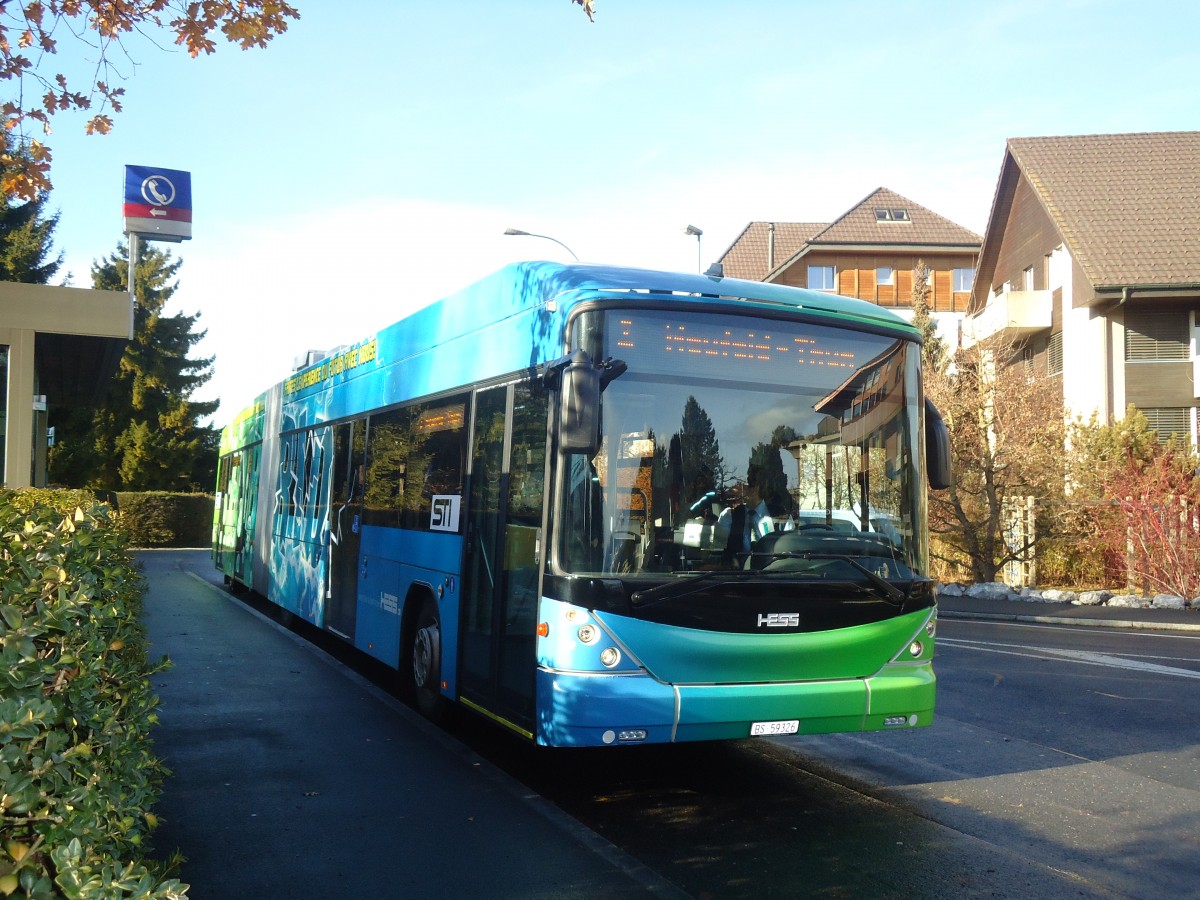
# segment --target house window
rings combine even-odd
[[[953,284],[953,292],[968,293],[973,289],[975,270],[972,266],[968,268],[956,268],[952,269]]]
[[[894,285],[894,269],[891,267],[876,267],[876,282],[878,286],[890,286]]]
[[[1143,310],[1129,309],[1125,317],[1125,348],[1126,360],[1130,362],[1151,361],[1189,360],[1189,325],[1187,310]]]
[[[1047,344],[1047,374],[1051,376],[1061,375],[1063,372],[1063,340],[1062,331],[1051,335]]]
[[[1157,433],[1160,441],[1164,441],[1175,435],[1186,437],[1189,430],[1190,411],[1188,407],[1178,407],[1176,408],[1144,408],[1140,410],[1146,418],[1150,428]]]
[[[809,289],[831,291],[835,290],[835,270],[833,266],[816,266],[810,265],[808,268],[808,279],[807,284]]]
[[[1034,268],[1031,266],[1023,270],[1022,277],[1022,289],[1025,291],[1034,291]]]
[[[876,208],[874,211],[877,222],[907,222],[911,221],[906,208]]]

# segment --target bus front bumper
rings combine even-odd
[[[644,675],[562,672],[540,668],[537,673],[537,743],[548,746],[587,747],[751,737],[754,723],[781,723],[762,729],[768,733],[817,734],[922,727],[932,723],[937,680],[929,663],[894,663],[868,678],[814,682],[722,685],[669,685]]]

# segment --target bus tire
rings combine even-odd
[[[444,716],[445,702],[440,692],[441,674],[441,644],[440,621],[436,604],[430,596],[420,597],[420,605],[411,632],[408,675],[412,694],[418,709],[426,718],[437,722]]]

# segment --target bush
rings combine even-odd
[[[205,494],[187,494],[160,492],[122,492],[115,495],[122,524],[129,534],[131,544],[136,547],[208,547],[212,542],[213,498]]]
[[[0,492],[0,722],[0,894],[38,898],[183,897],[188,889],[142,858],[148,837],[158,822],[151,811],[166,771],[152,753],[148,732],[157,719],[149,677],[170,665],[166,659],[149,663],[144,629],[139,620],[144,583],[128,553],[128,537],[114,525],[110,507],[92,502],[73,508],[77,493]]]
[[[1124,583],[1125,575],[1119,567],[1114,567],[1104,549],[1087,538],[1073,537],[1066,538],[1052,537],[1039,542],[1037,557],[1037,583],[1043,586],[1067,587],[1077,589],[1101,589]],[[1082,510],[1079,515],[1082,519],[1087,511]]]

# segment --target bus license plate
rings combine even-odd
[[[783,720],[779,721],[756,722],[751,725],[751,736],[798,734],[799,720]]]

